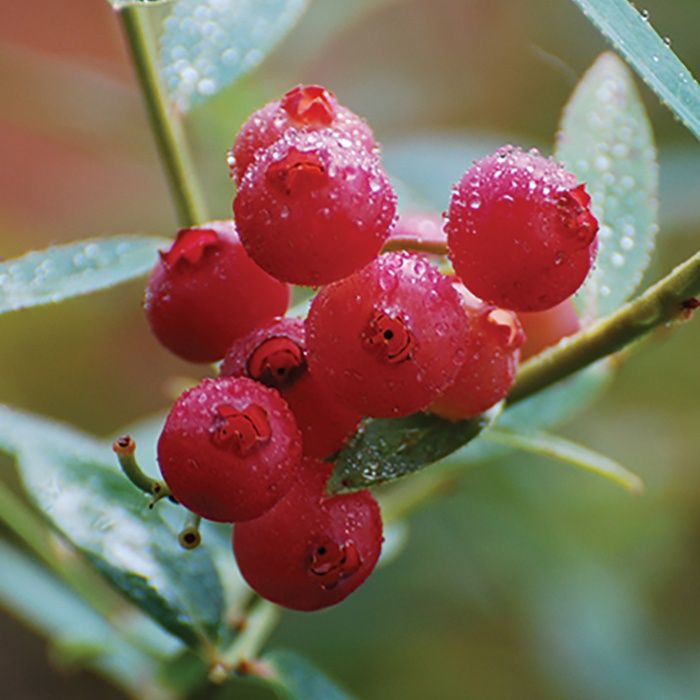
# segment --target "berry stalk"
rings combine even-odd
[[[158,73],[155,48],[143,10],[133,6],[128,6],[116,12],[123,30],[139,84],[147,114],[171,192],[179,223],[183,227],[193,226],[207,220],[203,199],[194,175],[194,170],[180,119],[169,102]]]
[[[523,365],[518,375],[516,382],[507,399],[508,406],[521,401],[581,369],[620,350],[658,326],[682,318],[689,307],[684,305],[700,293],[700,253],[699,251],[638,297],[626,304],[617,311],[585,328],[562,344],[545,351]]]

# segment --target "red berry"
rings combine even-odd
[[[416,212],[400,215],[388,238],[385,249],[402,249],[420,246],[420,249],[426,249],[432,252],[443,252],[447,242],[447,238],[443,228],[443,222],[439,215],[428,212]]]
[[[556,306],[545,311],[529,313],[520,312],[518,315],[527,339],[521,349],[521,362],[539,353],[546,348],[556,344],[563,338],[574,334],[580,330],[581,326],[580,320],[572,300],[567,299]]]
[[[320,285],[346,276],[368,263],[378,255],[386,239],[395,215],[396,197],[386,175],[377,161],[351,143],[322,134],[297,132],[288,135],[260,154],[243,179],[234,202],[234,210],[241,239],[249,254],[261,267],[279,279],[306,285]]]
[[[452,420],[468,419],[482,413],[505,397],[515,380],[519,359],[519,349],[525,339],[522,328],[515,313],[483,302],[471,295],[462,284],[455,285],[462,296],[464,310],[468,316],[470,329],[464,345],[464,361],[454,382],[429,408],[431,412]]]
[[[246,376],[278,390],[289,406],[302,433],[303,450],[305,455],[321,458],[329,457],[340,449],[351,434],[355,432],[361,417],[358,413],[337,402],[331,392],[314,376],[309,373],[307,365],[304,323],[302,319],[274,319],[235,342],[229,350],[221,368],[222,376]]]
[[[177,500],[196,514],[215,521],[236,522],[256,518],[271,508],[288,491],[298,474],[301,457],[301,439],[294,418],[285,402],[277,392],[248,378],[205,379],[198,385],[182,394],[171,409],[158,442],[158,460],[163,477]]]
[[[179,231],[176,240],[168,251],[160,253],[160,259],[153,269],[146,289],[145,312],[152,330],[161,343],[178,356],[193,362],[211,362],[222,358],[233,340],[270,318],[285,313],[289,302],[289,289],[286,285],[268,275],[251,260],[241,244],[231,221],[221,221]]]
[[[467,323],[458,295],[451,282],[429,263],[424,256],[403,252],[385,254],[352,276],[321,289],[313,301],[306,324],[309,359],[312,374],[333,390],[340,399],[364,415],[382,417],[406,415],[425,408],[453,381],[464,359],[463,345],[465,340]]]
[[[371,129],[367,123],[351,111],[338,103],[333,93],[323,87],[314,85],[298,85],[290,90],[279,100],[267,104],[251,115],[241,128],[229,154],[229,164],[231,175],[238,185],[248,168],[253,162],[257,153],[267,148],[277,141],[289,131],[309,131],[332,130],[342,137],[348,139],[371,154],[376,154],[377,146]]]
[[[575,176],[552,161],[537,154],[507,146],[477,162],[462,178],[453,191],[446,227],[451,259],[457,273],[472,293],[490,303],[518,311],[540,311],[554,306],[573,294],[581,285],[589,271],[596,253],[598,224],[590,209],[590,199],[583,184],[578,184]]]
[[[363,583],[372,571],[379,557],[382,540],[382,523],[378,504],[369,491],[327,497],[323,490],[333,465],[307,459],[302,466],[301,476],[284,499],[264,515],[256,520],[236,525],[233,537],[234,553],[241,573],[249,585],[261,596],[287,608],[310,611],[334,605],[345,598]]]

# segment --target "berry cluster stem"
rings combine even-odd
[[[607,356],[619,351],[658,326],[683,318],[686,311],[684,304],[700,294],[700,252],[698,252],[640,295],[612,314],[597,321],[563,343],[545,351],[524,364],[507,399],[507,406],[525,399],[581,369]]]
[[[117,12],[125,37],[139,83],[147,114],[169,185],[180,225],[186,228],[206,221],[206,214],[202,197],[197,183],[180,116],[169,102],[158,72],[155,47],[147,22],[146,13],[150,10],[129,5]]]

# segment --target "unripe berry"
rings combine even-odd
[[[287,285],[273,278],[252,261],[241,244],[231,221],[219,221],[179,231],[176,240],[168,251],[162,253],[152,272],[146,289],[145,310],[151,329],[162,344],[178,356],[193,362],[211,362],[221,359],[233,340],[270,318],[285,313],[289,300],[289,289]]]
[[[278,390],[289,406],[302,433],[303,451],[305,455],[320,458],[326,458],[337,452],[356,429],[361,418],[360,414],[339,403],[327,387],[308,371],[304,324],[302,319],[283,318],[274,320],[260,327],[234,343],[229,350],[221,368],[221,376],[246,376]]]
[[[518,315],[527,339],[521,349],[520,361],[522,362],[539,353],[543,350],[558,343],[562,338],[572,335],[579,331],[581,327],[581,323],[572,300],[567,299],[556,306],[545,311],[528,313],[521,312]]]
[[[389,250],[409,249],[419,245],[421,249],[443,253],[447,242],[447,238],[443,228],[443,221],[439,215],[431,212],[414,212],[400,215],[390,233],[384,249]]]
[[[241,573],[247,582],[260,596],[280,605],[297,610],[312,611],[333,605],[344,599],[366,580],[378,560],[383,539],[381,517],[378,505],[369,490],[329,497],[323,491],[333,465],[312,460],[305,460],[300,477],[285,498],[259,519],[234,526],[233,549]]]
[[[338,103],[334,94],[325,88],[315,85],[298,85],[287,92],[281,99],[269,103],[253,113],[240,129],[229,155],[229,166],[231,174],[236,184],[240,184],[247,169],[253,162],[257,153],[267,148],[291,131],[333,131],[339,136],[349,140],[372,155],[376,154],[378,149],[371,129],[365,121],[348,109]]]
[[[506,396],[515,380],[520,354],[519,349],[526,339],[516,313],[483,302],[471,295],[463,285],[455,284],[462,298],[464,311],[469,319],[469,329],[464,346],[464,361],[455,380],[429,408],[431,412],[452,420],[467,419],[480,414],[497,403]]]
[[[456,272],[471,292],[487,302],[516,311],[537,311],[551,308],[573,294],[580,287],[589,271],[596,253],[598,224],[590,208],[590,199],[583,184],[578,184],[576,177],[551,160],[534,153],[507,146],[479,161],[463,176],[453,191],[446,227],[451,259]]]
[[[234,202],[234,211],[241,239],[249,254],[262,268],[279,279],[305,285],[324,284],[346,276],[368,263],[378,255],[391,227],[396,212],[396,198],[388,179],[377,160],[347,140],[318,133],[297,133],[287,135],[259,155],[244,177]]]
[[[194,513],[211,520],[226,522],[236,522],[259,517],[283,497],[297,477],[301,458],[301,438],[293,416],[287,405],[277,392],[249,379],[228,377],[216,379],[205,379],[198,385],[182,394],[171,409],[158,442],[158,460],[163,477],[175,498]]]
[[[464,344],[468,320],[461,307],[459,297],[451,282],[429,263],[424,256],[403,252],[384,255],[352,276],[321,289],[313,301],[306,324],[309,359],[312,374],[334,391],[338,398],[364,415],[382,417],[406,415],[425,408],[453,381],[464,359]]]

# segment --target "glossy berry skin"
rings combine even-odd
[[[261,596],[275,603],[291,609],[309,611],[321,609],[338,603],[359,587],[372,571],[379,557],[383,538],[379,506],[369,490],[329,497],[323,491],[333,465],[308,459],[303,464],[301,476],[284,499],[264,515],[256,520],[236,525],[233,537],[233,550],[241,573],[249,585]]]
[[[229,153],[229,166],[231,175],[238,186],[246,171],[253,162],[257,153],[267,148],[291,131],[332,131],[339,137],[343,137],[373,155],[379,151],[371,129],[365,121],[345,107],[339,104],[334,94],[322,86],[314,85],[298,85],[290,90],[280,99],[267,104],[252,114],[241,128]]]
[[[228,351],[221,368],[221,376],[246,376],[278,390],[289,406],[302,433],[303,451],[306,456],[325,458],[337,452],[356,429],[361,418],[360,414],[339,403],[331,392],[314,376],[308,371],[304,323],[302,319],[290,318],[279,318],[265,324],[234,343]]]
[[[234,211],[242,242],[253,260],[276,278],[297,284],[317,286],[342,278],[367,264],[378,255],[388,235],[396,210],[396,197],[386,175],[376,160],[350,142],[319,133],[298,133],[287,135],[259,155],[244,177],[234,202]]]
[[[507,394],[514,382],[519,362],[520,350],[525,338],[521,325],[515,312],[499,308],[481,301],[469,293],[463,285],[455,284],[462,298],[464,311],[469,319],[469,331],[464,346],[465,357],[456,379],[429,408],[431,412],[451,420],[467,419],[479,415],[503,399]]]
[[[526,313],[522,312],[517,315],[527,338],[521,349],[520,358],[522,362],[539,353],[543,350],[558,343],[563,338],[574,334],[580,330],[581,323],[572,299],[567,299],[554,307],[541,312]]]
[[[177,500],[193,512],[207,519],[224,522],[238,522],[258,517],[268,510],[286,494],[298,475],[301,457],[301,438],[292,413],[277,392],[248,378],[205,379],[195,387],[182,394],[171,409],[157,445],[158,460],[163,477]]]
[[[597,250],[598,223],[590,209],[590,197],[576,178],[553,161],[537,154],[506,146],[474,164],[454,188],[446,224],[450,258],[456,272],[471,292],[487,302],[516,311],[539,311],[551,308],[573,294],[581,285],[589,272]]]
[[[169,250],[161,253],[148,281],[145,300],[145,313],[152,331],[163,345],[181,358],[194,362],[211,362],[221,359],[232,341],[268,319],[285,312],[289,302],[289,289],[287,285],[271,277],[251,260],[241,244],[231,221],[217,221],[198,227],[180,230],[175,241]]]
[[[313,301],[306,323],[310,371],[334,391],[338,398],[364,415],[382,417],[407,415],[424,408],[439,396],[455,378],[462,364],[468,320],[461,307],[459,296],[451,282],[429,263],[425,256],[403,252],[385,254],[352,276],[321,289]]]

